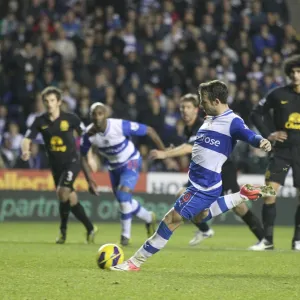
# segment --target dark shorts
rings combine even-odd
[[[231,160],[227,160],[224,164],[222,168],[222,174],[221,172],[222,178],[223,195],[224,194],[226,194],[235,193],[240,191],[240,189],[239,185],[237,181],[237,169],[235,163]]]
[[[73,190],[74,190],[73,185],[81,169],[80,163],[77,160],[76,162],[65,165],[61,167],[52,168],[52,173],[56,187],[60,186],[61,187],[67,187]]]
[[[285,179],[290,168],[292,168],[293,174],[294,187],[300,188],[300,146],[294,146],[290,148],[273,148],[273,152],[272,152],[267,170],[265,174],[265,178],[266,182],[275,182],[281,184],[279,185],[284,185]]]
[[[229,160],[227,160],[224,164],[222,168],[222,194],[226,194],[239,192],[240,188],[238,183],[237,180],[237,170],[235,165],[233,161]],[[191,186],[191,184],[188,180],[188,182],[182,186],[186,188]]]

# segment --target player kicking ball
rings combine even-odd
[[[177,200],[174,206],[165,216],[161,222],[157,230],[132,257],[123,263],[111,268],[111,270],[118,271],[138,271],[143,263],[153,255],[163,249],[172,235],[175,229],[179,227],[184,219],[192,220],[197,223],[201,221],[206,221],[229,210],[243,202],[250,200],[254,201],[261,197],[268,195],[276,195],[272,187],[266,186],[255,187],[251,185],[244,185],[239,192],[220,197],[222,190],[221,170],[224,163],[232,152],[234,146],[239,139],[255,147],[262,149],[268,153],[271,149],[271,145],[269,141],[256,134],[247,127],[242,119],[230,110],[227,103],[228,89],[224,83],[218,80],[209,82],[200,84],[199,89],[200,100],[203,107],[208,116],[199,130],[193,146],[191,163],[189,169],[189,180],[191,184],[181,196]]]
[[[59,206],[59,211],[61,220],[60,229],[60,233],[56,240],[56,244],[63,244],[66,240],[68,218],[71,211],[77,219],[83,223],[87,231],[86,242],[90,243],[94,241],[94,237],[97,230],[90,221],[78,199],[77,195],[73,187],[76,178],[81,168],[74,137],[74,129],[79,136],[83,132],[84,127],[79,118],[74,114],[64,112],[60,110],[62,99],[62,95],[60,90],[54,87],[46,87],[41,94],[47,112],[36,118],[32,125],[27,131],[23,140],[21,148],[22,152],[22,159],[26,161],[30,158],[30,149],[31,141],[35,139],[40,132],[44,141],[56,187],[57,195],[60,201]]]
[[[150,158],[155,159],[163,159],[185,155],[191,155],[193,145],[197,137],[198,130],[202,125],[204,121],[202,118],[198,117],[199,109],[199,96],[192,94],[185,94],[180,100],[180,112],[185,125],[184,131],[187,138],[187,142],[175,148],[163,151],[159,150],[152,150],[150,154]],[[229,157],[225,162],[222,167],[221,175],[222,179],[222,195],[231,193],[235,193],[239,191],[240,187],[237,181],[237,171],[234,163]],[[248,226],[251,231],[257,238],[260,242],[264,237],[264,232],[259,220],[248,207],[246,203],[242,203],[233,208],[234,213],[240,217]],[[199,229],[195,234],[193,238],[189,243],[192,247],[200,243],[204,240],[213,236],[214,232],[207,223],[202,222],[194,225]],[[191,185],[188,181],[180,190],[175,197],[177,198],[184,192],[187,187]]]
[[[86,132],[81,139],[81,160],[84,173],[89,184],[89,188],[92,193],[96,194],[96,184],[93,182],[88,162],[87,154],[91,146],[95,146],[99,151],[100,155],[104,156],[108,162],[110,179],[113,191],[119,203],[121,215],[121,225],[122,229],[120,242],[122,246],[127,246],[129,242],[131,234],[131,222],[134,215],[145,221],[148,237],[154,234],[156,219],[154,213],[147,210],[141,206],[139,202],[132,198],[132,193],[137,183],[142,163],[142,159],[139,152],[130,139],[131,136],[144,136],[148,135],[159,149],[164,150],[164,145],[154,129],[143,124],[119,119],[108,118],[108,111],[104,104],[98,102],[91,105],[90,114],[92,122],[87,128]]]

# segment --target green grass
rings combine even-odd
[[[152,299],[175,300],[188,299],[225,300],[252,299],[257,300],[300,299],[300,253],[289,251],[292,228],[276,228],[276,251],[256,253],[244,250],[256,241],[246,227],[214,226],[216,234],[214,238],[207,240],[199,247],[192,248],[187,245],[194,229],[191,225],[185,225],[176,232],[165,249],[149,260],[138,273],[113,272],[100,270],[96,265],[95,256],[99,246],[105,243],[119,241],[119,224],[99,224],[99,232],[96,245],[83,245],[84,231],[81,225],[76,223],[70,223],[67,245],[55,245],[54,241],[57,231],[57,224],[41,223],[1,223],[0,228],[0,299],[16,299],[29,300],[42,299],[73,300],[77,299],[92,300],[106,300],[111,299],[126,300],[137,299],[145,300]],[[134,224],[132,245],[124,250],[127,258],[140,246],[145,239],[144,226]]]

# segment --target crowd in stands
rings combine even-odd
[[[199,83],[218,78],[229,85],[229,102],[232,109],[237,113],[252,127],[249,117],[250,111],[268,91],[286,82],[282,72],[282,60],[299,50],[299,37],[290,23],[288,9],[285,0],[138,0],[83,1],[73,0],[9,0],[0,4],[0,106],[1,168],[47,168],[47,159],[41,145],[33,145],[31,160],[25,165],[19,158],[21,141],[27,126],[31,125],[35,117],[44,111],[40,91],[50,85],[58,87],[63,91],[63,110],[75,112],[87,125],[89,121],[89,108],[92,103],[99,101],[110,107],[112,117],[123,118],[140,122],[153,127],[161,136],[166,144],[178,145],[185,141],[183,127],[178,107],[180,97],[185,93],[196,93]],[[263,173],[267,158],[261,151],[239,143],[233,155],[242,173]],[[151,162],[147,158],[152,145],[147,139],[141,138],[137,142],[144,160],[143,171],[187,171],[189,163],[187,156],[164,164]],[[102,160],[100,169],[107,168]]]

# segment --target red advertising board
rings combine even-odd
[[[12,170],[4,169],[0,171],[0,190],[26,190],[37,191],[41,190],[46,191],[51,191],[55,190],[54,182],[50,171],[46,170]],[[99,190],[103,190],[107,191],[111,189],[109,177],[107,172],[98,172],[93,174],[94,178],[98,184]],[[87,191],[88,187],[82,172],[78,177],[75,182],[75,189],[78,191]],[[141,174],[139,180],[135,189],[136,192],[146,192],[146,174]]]

